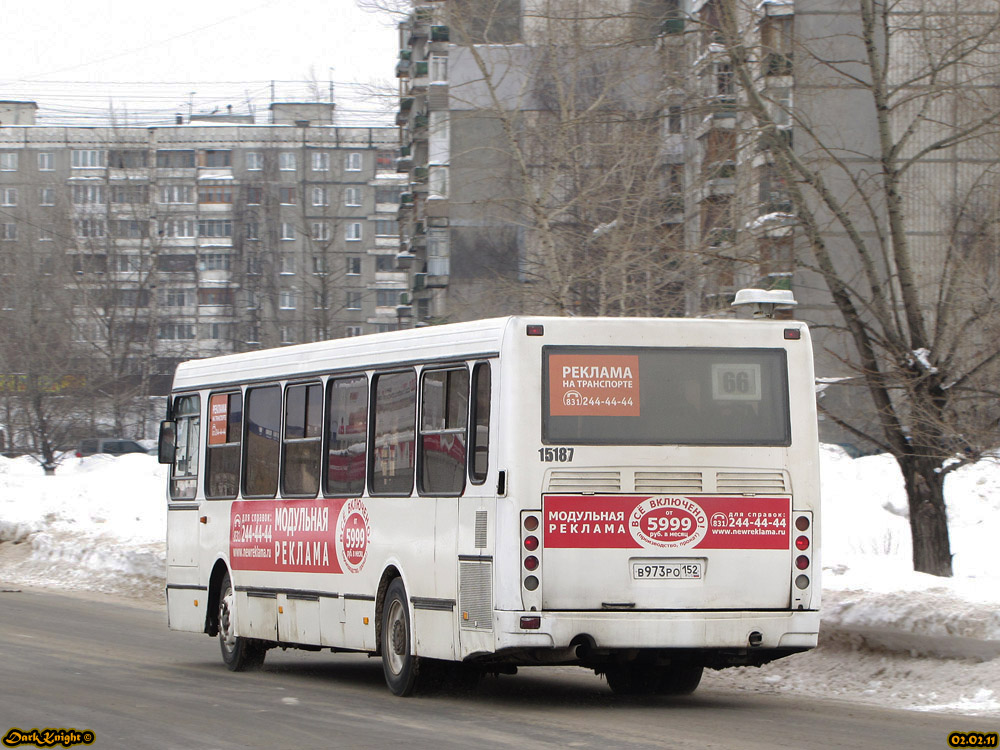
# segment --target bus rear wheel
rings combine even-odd
[[[407,696],[413,694],[417,688],[421,670],[421,659],[411,653],[413,638],[407,598],[405,588],[400,578],[395,578],[388,587],[383,606],[381,637],[381,651],[384,675],[387,685],[392,693],[398,696]]]
[[[267,648],[259,641],[237,635],[235,598],[230,576],[226,573],[220,583],[218,603],[218,636],[223,660],[229,670],[236,672],[259,668],[263,664]]]
[[[666,667],[643,664],[631,663],[609,666],[604,672],[609,686],[614,693],[620,695],[686,695],[694,692],[701,680],[703,669],[701,665],[682,664]]]

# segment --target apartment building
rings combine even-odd
[[[387,330],[410,325],[410,276],[396,267],[399,248],[397,214],[403,180],[396,170],[398,131],[388,127],[333,127],[331,103],[274,103],[269,124],[255,124],[251,118],[225,114],[191,119],[166,127],[47,127],[33,123],[33,102],[0,105],[0,288],[5,316],[17,312],[19,288],[32,280],[28,273],[58,277],[72,303],[73,334],[80,343],[107,338],[135,341],[135,371],[152,366],[159,376],[169,376],[177,360]]]

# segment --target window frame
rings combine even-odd
[[[471,388],[471,373],[467,364],[464,362],[423,368],[420,373],[417,398],[418,402],[418,418],[416,426],[416,461],[415,474],[417,494],[422,497],[459,497],[464,494],[468,478],[469,453],[468,449]],[[423,425],[424,413],[424,392],[427,376],[437,373],[453,373],[464,372],[466,377],[465,386],[466,405],[463,415],[465,424],[457,428],[425,429]],[[423,439],[425,435],[446,435],[444,434],[460,435],[464,438],[462,467],[459,473],[461,484],[457,491],[446,492],[425,488],[423,484],[423,469],[425,454]],[[450,378],[445,379],[445,388],[447,389]],[[445,405],[447,415],[447,399]]]
[[[203,485],[206,500],[230,500],[239,497],[241,487],[243,450],[243,428],[244,416],[243,409],[244,395],[240,388],[210,391],[208,398],[209,409],[208,416],[209,428],[206,439],[205,467]],[[236,447],[237,461],[237,467],[235,481],[235,488],[232,494],[215,494],[210,491],[210,484],[211,464],[213,449],[230,448]],[[226,423],[227,427],[226,442],[213,444],[211,427],[213,399],[220,396],[226,396]],[[233,396],[239,396],[240,402],[240,419],[235,442],[229,432]]]
[[[320,380],[311,379],[303,381],[292,381],[285,384],[282,396],[282,415],[280,433],[280,463],[278,484],[280,497],[297,498],[316,498],[322,489],[323,479],[323,459],[325,404],[325,388]],[[304,445],[313,443],[318,446],[318,454],[314,463],[315,475],[315,491],[302,493],[289,492],[286,487],[287,454],[289,445]],[[304,436],[300,438],[289,438],[287,433],[289,420],[288,401],[290,392],[296,388],[307,388],[305,403],[305,421],[304,430],[308,432],[309,399],[307,390],[311,387],[317,388],[319,397],[319,434],[315,436]]]
[[[370,497],[413,497],[416,481],[416,432],[420,377],[414,367],[375,371],[371,376],[369,387],[369,404],[368,439],[366,449],[366,483]],[[408,489],[404,491],[389,492],[378,490],[375,485],[376,465],[374,452],[379,423],[377,407],[378,383],[384,377],[389,377],[396,375],[411,375],[413,380],[412,427],[412,442],[413,460],[409,475]],[[406,429],[397,429],[396,434],[405,434]]]
[[[323,497],[343,497],[348,498],[361,496],[366,492],[368,477],[369,447],[371,420],[372,392],[371,388],[372,380],[366,372],[347,372],[331,375],[324,385],[323,436],[321,457],[326,470],[321,472]],[[364,459],[364,469],[360,489],[349,487],[345,492],[330,490],[330,445],[335,434],[331,424],[333,400],[330,395],[336,381],[363,380],[365,389],[364,398],[365,419],[363,432],[364,448],[362,455]]]
[[[281,434],[281,414],[283,406],[283,390],[279,382],[267,382],[252,385],[247,387],[244,392],[244,412],[242,434],[241,463],[241,479],[240,483],[242,497],[250,499],[256,498],[265,499],[276,498],[280,484]],[[273,491],[262,493],[255,493],[249,492],[249,476],[250,469],[248,436],[250,421],[250,411],[251,395],[256,391],[266,391],[273,388],[277,393],[278,398],[277,453],[274,469]]]
[[[493,377],[491,363],[487,360],[475,362],[472,366],[470,375],[469,418],[468,425],[469,433],[466,460],[469,483],[476,486],[481,486],[485,484],[489,476],[490,470],[490,451],[491,447],[490,432],[492,425],[492,411]],[[486,404],[487,410],[485,451],[486,457],[486,464],[480,478],[480,474],[476,470],[476,450],[479,446],[477,427],[479,415],[478,402],[478,387],[483,369],[489,375],[489,381]]]

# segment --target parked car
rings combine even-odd
[[[76,452],[76,457],[83,457],[97,454],[120,455],[132,453],[148,453],[148,449],[135,440],[118,438],[89,438],[81,441]]]

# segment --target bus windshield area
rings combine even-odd
[[[738,348],[544,347],[543,356],[543,442],[564,444],[639,445],[787,446],[791,443],[786,355],[783,349]]]

